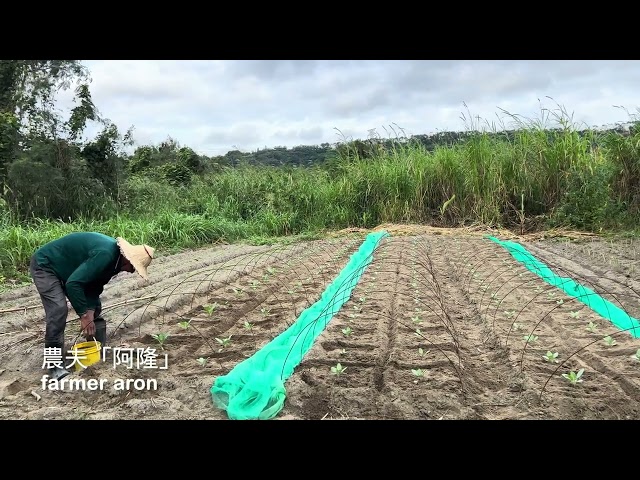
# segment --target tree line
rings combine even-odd
[[[335,171],[352,161],[377,158],[404,143],[418,145],[430,152],[438,147],[460,145],[472,138],[477,132],[443,132],[385,139],[375,135],[370,138],[307,146],[265,148],[250,152],[232,150],[221,156],[208,156],[199,154],[170,137],[156,145],[137,146],[132,154],[127,153],[134,144],[132,127],[123,132],[109,120],[103,117],[92,99],[89,85],[90,73],[79,60],[0,60],[0,212],[14,220],[21,222],[39,218],[69,220],[77,218],[104,218],[126,207],[129,201],[128,180],[138,177],[165,182],[177,188],[188,186],[195,177],[245,166],[257,166],[291,168],[320,168]],[[55,94],[63,89],[69,89],[74,84],[75,105],[67,119],[56,111]],[[102,126],[99,133],[90,141],[83,141],[82,137],[90,120]],[[517,131],[488,132],[487,135],[512,141]],[[585,136],[586,130],[577,133]]]

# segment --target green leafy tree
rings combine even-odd
[[[192,172],[198,174],[204,172],[204,164],[200,156],[189,147],[181,147],[177,153],[178,161],[188,169]]]
[[[98,134],[95,140],[85,145],[82,151],[82,156],[87,163],[91,176],[102,183],[106,192],[114,199],[119,198],[119,188],[126,175],[126,158],[123,151],[124,147],[132,144],[132,127],[128,130],[124,136],[120,134],[115,124],[109,124]]]

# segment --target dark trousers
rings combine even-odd
[[[64,350],[64,336],[68,314],[67,299],[61,280],[51,271],[40,267],[33,255],[30,265],[30,272],[41,298],[45,312],[45,348],[52,347],[57,347],[62,349],[63,357],[67,354]],[[100,318],[101,310],[100,306],[96,308],[94,315],[94,321],[97,330],[104,322],[103,328],[107,326],[104,319]]]

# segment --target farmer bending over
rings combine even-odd
[[[63,360],[65,356],[64,336],[68,312],[67,297],[76,314],[80,315],[81,331],[88,340],[96,340],[106,345],[106,322],[101,316],[102,307],[100,297],[104,287],[114,276],[123,271],[131,273],[136,272],[144,279],[148,279],[147,268],[153,259],[154,248],[144,245],[132,245],[120,237],[114,238],[95,232],[75,232],[50,242],[35,251],[30,264],[30,272],[41,298],[46,315],[45,348],[60,348]],[[71,373],[64,368],[54,367],[49,370],[50,378],[59,380]]]

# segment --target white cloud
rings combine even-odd
[[[366,138],[373,128],[383,137],[400,128],[408,135],[467,128],[460,115],[468,115],[464,102],[472,114],[490,123],[505,117],[499,108],[527,117],[540,118],[542,107],[554,109],[557,103],[574,113],[574,122],[594,126],[630,120],[624,110],[613,106],[620,105],[635,113],[640,106],[640,61],[428,61],[335,61],[110,61],[86,61],[93,79],[91,89],[94,101],[100,111],[123,131],[134,125],[134,137],[138,144],[158,144],[169,136],[203,154],[220,155],[236,148],[247,151],[278,146],[317,145],[342,140],[338,130],[348,138]],[[72,91],[60,94],[60,107],[71,108]]]

